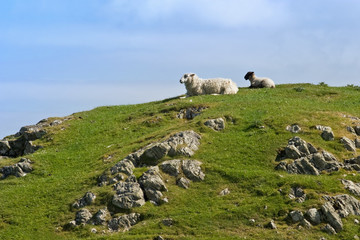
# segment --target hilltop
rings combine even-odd
[[[76,113],[65,118],[50,118],[40,122],[40,130],[23,129],[16,135],[5,137],[4,141],[21,143],[18,152],[9,158],[0,158],[0,165],[4,177],[0,182],[0,239],[152,239],[161,235],[164,239],[297,239],[301,237],[305,239],[352,239],[358,234],[358,216],[353,214],[341,218],[342,228],[338,228],[335,236],[322,230],[330,220],[323,219],[320,224],[308,226],[300,221],[292,221],[289,212],[305,214],[309,209],[322,209],[330,198],[346,194],[358,199],[357,193],[346,188],[344,182],[360,183],[360,176],[353,165],[347,164],[357,157],[356,151],[350,151],[344,147],[343,136],[356,142],[356,126],[360,126],[359,88],[355,86],[339,87],[329,87],[324,84],[291,84],[278,86],[274,89],[255,89],[241,88],[236,95],[211,95],[182,98],[177,97],[138,105],[110,106],[99,107],[90,111]],[[127,180],[126,170],[134,177],[126,182],[142,181],[145,172],[163,184],[160,196],[151,202],[148,196],[134,208],[122,209],[113,204],[114,191],[113,184]],[[93,215],[101,209],[107,209],[111,214],[106,216],[106,221],[125,215],[138,214],[136,223],[128,231],[108,232],[108,226],[87,224],[83,226],[74,226],[69,223],[75,219],[79,209],[72,205],[88,192],[96,195],[85,208]],[[328,152],[332,157],[326,160],[332,166],[315,169],[317,174],[295,174],[287,170],[294,161],[284,151],[293,137],[298,137],[315,148],[310,154]],[[161,166],[157,173],[149,173],[148,167],[175,159],[181,160],[179,177],[170,176]],[[16,166],[23,157],[22,166],[29,170],[23,176],[14,170],[18,176],[5,175],[4,166]],[[205,124],[208,120],[223,118],[225,127],[214,130]],[[328,141],[323,139],[321,126],[330,126],[335,138]],[[193,165],[193,180],[187,173],[184,165],[192,163],[183,160],[197,160],[199,165]],[[118,177],[111,169],[122,160],[130,160],[123,167]],[[180,176],[191,180],[187,189],[176,184]],[[185,140],[176,137],[189,131],[196,139]],[[302,129],[295,133],[286,129],[290,125],[297,125]],[[301,157],[310,158],[299,149]],[[306,195],[296,195],[294,191],[300,191]],[[276,225],[276,229],[271,229],[271,221]],[[278,168],[280,161],[285,162]],[[28,134],[35,131],[39,134]]]

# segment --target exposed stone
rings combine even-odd
[[[92,217],[92,215],[88,209],[82,209],[76,213],[76,217],[75,219],[76,225],[79,225],[88,223],[89,221]]]
[[[349,126],[346,127],[346,128],[348,132],[349,132],[356,135],[356,133],[353,127]]]
[[[360,222],[358,219],[354,219],[354,223],[357,224],[359,224]]]
[[[107,209],[106,207],[105,209],[101,209],[96,213],[94,215],[92,219],[92,223],[95,225],[105,225],[107,220],[110,218],[110,214],[108,210]]]
[[[9,152],[11,149],[11,148],[8,141],[0,141],[0,155],[3,156],[8,156]]]
[[[356,148],[360,148],[360,139],[358,138],[356,138],[355,141],[355,146]]]
[[[350,215],[360,215],[360,202],[355,197],[345,194],[341,195],[339,195],[331,197],[327,196],[324,196],[324,199],[331,203],[336,210],[340,217],[344,218]]]
[[[202,163],[196,160],[183,160],[182,169],[186,177],[193,181],[200,181],[204,180],[205,175],[202,171],[200,166]]]
[[[360,183],[355,183],[349,180],[347,180],[343,179],[342,181],[341,179],[342,184],[346,185],[345,186],[345,189],[349,190],[351,193],[357,196],[360,196]]]
[[[156,203],[156,204],[160,204],[163,196],[161,192],[163,191],[167,191],[166,185],[163,181],[159,171],[159,169],[156,165],[156,167],[153,167],[147,171],[139,178],[139,182],[140,186],[144,189],[145,194],[147,198],[148,199]]]
[[[156,237],[155,236],[154,240],[166,240],[161,236],[160,235]]]
[[[129,230],[129,229],[140,221],[140,214],[138,213],[131,213],[127,215],[123,215],[119,217],[111,219],[108,223],[108,226],[111,231],[122,231],[124,232]]]
[[[310,229],[312,226],[310,222],[305,219],[302,219],[300,223],[301,225],[302,226],[308,229]]]
[[[292,211],[289,213],[289,217],[292,222],[294,223],[301,222],[304,218],[303,213],[297,210],[293,210],[295,211]]]
[[[114,194],[112,201],[113,205],[114,205],[122,209],[130,209],[135,207],[139,207],[145,204],[144,194],[141,188],[139,183],[127,182],[118,182],[114,187],[116,194]]]
[[[182,161],[180,160],[168,160],[170,161],[165,161],[159,165],[160,169],[164,172],[172,176],[178,176],[180,172],[180,169]]]
[[[323,131],[326,127],[327,126],[320,125],[316,125],[314,128],[317,130]]]
[[[330,127],[326,127],[323,129],[323,133],[322,131],[321,136],[324,140],[329,141],[333,141],[334,139],[334,134],[331,128]]]
[[[321,230],[331,235],[335,235],[336,234],[336,230],[329,224],[327,224],[322,228],[321,229]]]
[[[213,119],[207,120],[204,124],[209,127],[216,131],[219,131],[225,129],[225,122],[223,118],[216,118],[218,119]]]
[[[355,126],[354,129],[355,133],[359,136],[360,136],[360,126]]]
[[[134,175],[130,175],[126,180],[125,182],[131,182],[136,183],[137,181],[136,176]]]
[[[172,226],[174,222],[172,218],[165,218],[167,219],[163,219],[162,222],[165,226]]]
[[[190,180],[186,178],[182,177],[176,181],[176,184],[181,187],[185,189],[189,188],[190,182]]]
[[[339,215],[335,210],[333,206],[330,202],[326,202],[321,208],[322,214],[324,216],[324,220],[328,223],[334,228],[336,232],[340,232],[343,228],[343,224],[341,219]]]
[[[26,176],[26,174],[31,172],[33,170],[31,164],[32,164],[31,160],[30,160],[26,158],[21,158],[19,162],[13,165],[7,166],[0,168],[0,173],[2,173],[2,178],[6,178],[11,175],[18,177],[22,177]]]
[[[360,156],[357,156],[357,157],[350,159],[348,159],[344,160],[344,169],[349,170],[351,170],[360,171]]]
[[[177,114],[177,118],[182,119],[186,119],[190,120],[201,114],[204,109],[206,109],[206,107],[192,107],[185,109],[181,109],[179,113]]]
[[[275,220],[272,220],[264,227],[272,229],[277,229],[277,227],[274,221]]]
[[[230,192],[228,188],[226,188],[222,190],[219,194],[220,196],[224,196],[230,194]]]
[[[291,124],[293,125],[288,125],[286,128],[286,130],[291,132],[293,133],[297,133],[301,131],[301,130],[300,126],[296,124]]]
[[[135,168],[134,164],[128,159],[124,159],[122,160],[113,166],[110,170],[111,174],[113,175],[117,173],[123,173],[127,175],[131,175],[133,173],[133,169]]]
[[[72,207],[75,208],[79,209],[80,208],[90,205],[94,202],[96,198],[95,194],[94,194],[91,192],[87,192],[83,197],[74,203],[73,203]]]
[[[290,191],[289,195],[288,195],[290,199],[294,199],[298,202],[301,203],[305,201],[306,199],[306,195],[302,188],[298,187],[294,187],[290,189]]]
[[[353,141],[346,137],[342,137],[340,140],[342,144],[343,142],[344,147],[349,151],[355,152],[356,151],[356,147],[354,141]]]
[[[305,218],[310,221],[311,224],[316,225],[320,224],[321,222],[321,216],[319,211],[315,208],[312,208],[308,210],[305,214]]]

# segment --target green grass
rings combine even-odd
[[[215,96],[200,96],[183,99],[177,98],[137,105],[102,107],[90,111],[73,114],[72,119],[59,126],[49,128],[47,135],[36,143],[45,147],[28,157],[34,162],[34,171],[23,178],[11,177],[0,181],[0,239],[151,239],[159,235],[171,239],[296,239],[318,239],[323,236],[329,239],[351,239],[360,232],[353,222],[354,217],[344,220],[345,229],[334,238],[320,231],[320,225],[309,229],[299,229],[296,224],[287,224],[285,219],[289,211],[296,209],[304,211],[312,207],[319,207],[323,203],[322,195],[346,193],[339,180],[347,173],[347,179],[360,182],[360,177],[343,170],[319,176],[293,175],[274,170],[276,150],[287,145],[288,138],[297,135],[316,146],[331,152],[339,159],[351,158],[352,154],[346,151],[338,140],[343,136],[353,137],[346,130],[346,126],[353,125],[352,120],[342,115],[360,116],[360,101],[358,88],[352,86],[342,87],[329,87],[325,84],[298,84],[294,85],[281,85],[274,89],[240,89],[237,95]],[[90,225],[69,231],[63,227],[76,216],[70,205],[90,189],[97,195],[96,203],[88,208],[94,213],[105,206],[115,211],[109,202],[112,195],[111,186],[97,187],[97,178],[105,171],[127,155],[152,142],[159,141],[176,132],[192,129],[202,135],[200,148],[192,158],[202,161],[206,181],[194,183],[186,190],[175,186],[175,178],[168,177],[168,193],[169,203],[156,207],[149,203],[132,211],[141,213],[144,220],[125,233],[101,233],[104,228],[98,227],[99,233],[92,235]],[[176,115],[180,109],[193,106],[209,107],[193,120],[176,119]],[[301,186],[310,198],[303,203],[297,203],[286,196],[292,186]],[[223,132],[216,132],[204,126],[206,119],[220,117],[227,119],[226,128]],[[310,127],[318,124],[331,126],[335,134],[335,141],[327,142],[321,139],[320,132]],[[285,130],[286,126],[294,123],[299,124],[304,131],[295,135]],[[172,217],[175,222],[173,226],[167,227],[161,224],[161,219]],[[275,230],[263,228],[272,218],[279,228]],[[232,193],[219,198],[218,193],[227,186]],[[17,158],[0,162],[1,166],[12,164],[20,160]],[[142,168],[135,171],[137,176],[147,169]],[[251,217],[256,220],[255,224],[250,222]]]

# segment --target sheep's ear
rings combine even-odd
[[[194,77],[196,75],[193,73],[189,75],[192,77]]]

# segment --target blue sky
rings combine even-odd
[[[179,83],[180,76],[187,72],[195,72],[201,77],[221,77],[232,78],[241,88],[249,85],[242,77],[251,69],[258,75],[271,77],[276,83],[314,83],[325,82],[331,86],[359,85],[360,54],[360,1],[354,0],[155,0],[2,0],[0,7],[0,124],[0,139],[19,130],[21,126],[35,123],[43,118],[54,116],[65,116],[75,112],[91,109],[98,106],[140,103],[163,99],[185,93],[185,87]]]

